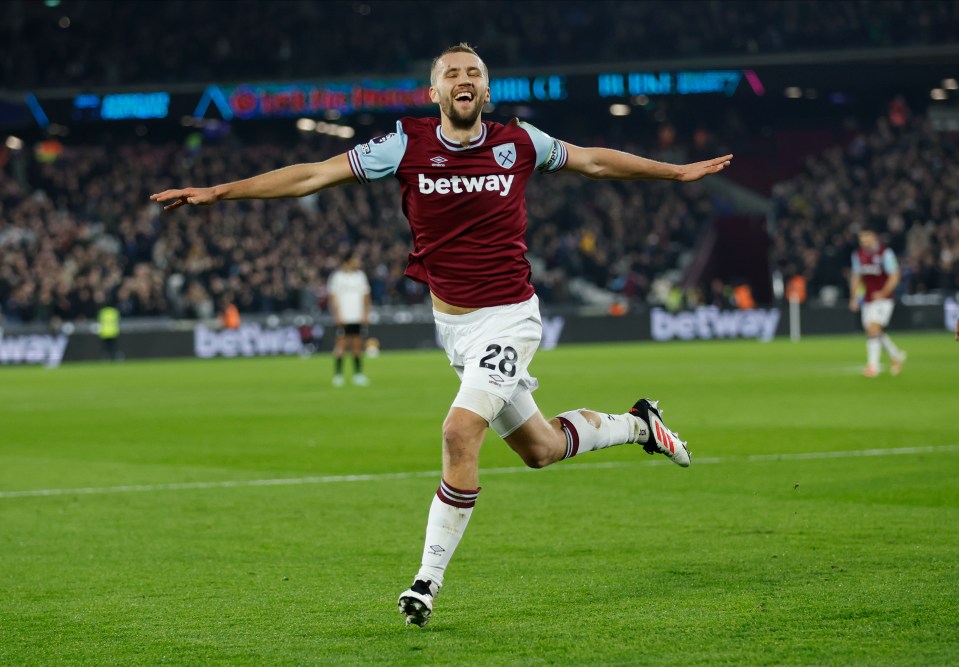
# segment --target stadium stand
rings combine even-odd
[[[410,239],[394,181],[334,190],[301,201],[233,202],[187,214],[163,215],[146,197],[167,184],[224,182],[299,161],[318,160],[346,149],[351,142],[312,133],[307,141],[245,141],[231,134],[218,143],[124,141],[62,146],[7,155],[4,173],[23,177],[0,180],[0,312],[7,323],[92,319],[99,303],[114,302],[124,317],[161,315],[182,318],[207,318],[232,301],[247,314],[313,310],[325,304],[325,279],[347,248],[356,247],[369,273],[376,305],[420,304],[426,298],[422,286],[402,278]],[[903,263],[903,293],[947,292],[959,288],[959,205],[952,193],[959,184],[955,135],[936,133],[925,117],[906,115],[904,122],[884,114],[871,130],[852,134],[848,144],[811,155],[799,176],[773,186],[771,261],[785,279],[802,274],[813,297],[845,294],[847,264],[857,222],[878,225]],[[562,174],[531,179],[528,192],[530,231],[528,238],[537,289],[547,304],[578,303],[583,297],[570,289],[570,280],[584,281],[634,306],[665,299],[653,286],[658,276],[680,269],[710,220],[732,212],[729,202],[696,184],[594,182]],[[673,161],[687,157],[682,147],[624,146],[628,150]],[[700,286],[700,295],[721,291],[713,284]]]
[[[126,2],[34,2],[15,0],[5,3],[4,15],[9,28],[0,57],[0,73],[8,88],[23,88],[225,80],[249,77],[289,78],[410,71],[435,56],[436,44],[455,43],[467,38],[477,44],[492,69],[594,62],[608,62],[856,48],[881,48],[954,42],[959,30],[959,4],[924,0],[885,2],[807,2],[802,0],[762,3],[740,0],[728,2],[492,2],[259,2],[243,0],[224,5],[176,0]],[[470,29],[471,18],[482,15],[482,29]],[[109,27],[111,39],[101,39],[105,25]]]
[[[810,157],[800,175],[773,187],[773,214],[775,221],[773,240],[773,261],[787,279],[795,274],[805,276],[810,294],[820,294],[824,288],[840,287],[845,295],[850,254],[855,246],[855,227],[865,224],[882,231],[885,242],[899,255],[903,273],[902,292],[912,294],[959,290],[959,201],[955,194],[959,189],[959,144],[955,134],[936,133],[926,117],[882,115],[871,131],[858,134],[847,144]]]
[[[6,180],[0,203],[5,222],[0,228],[0,307],[9,322],[91,319],[99,302],[113,301],[124,316],[208,317],[230,299],[244,312],[265,313],[316,308],[325,298],[325,279],[349,247],[357,250],[370,277],[376,305],[420,303],[426,298],[422,286],[402,278],[411,237],[400,208],[398,186],[394,181],[333,190],[303,200],[226,203],[189,214],[162,215],[147,199],[152,190],[176,182],[212,183],[233,180],[293,162],[322,159],[346,148],[341,141],[317,137],[314,144],[285,145],[256,143],[240,147],[233,143],[195,148],[176,144],[66,147],[55,160],[45,162],[31,154],[28,189]],[[673,267],[714,211],[714,201],[700,186],[653,183],[636,186],[560,175],[533,179],[529,188],[530,243],[537,285],[546,301],[563,303],[574,299],[566,287],[570,276],[579,276],[641,303],[655,275]]]
[[[631,61],[955,44],[959,29],[959,3],[927,2],[525,2],[233,2],[226,16],[220,3],[157,2],[121,3],[12,1],[4,8],[9,37],[0,56],[2,91],[59,87],[144,85],[156,82],[200,85],[204,82],[422,72],[438,45],[469,39],[477,44],[495,74],[498,69]],[[93,319],[99,303],[114,302],[124,317],[210,318],[229,301],[246,313],[309,311],[324,305],[326,277],[349,247],[359,252],[379,306],[424,303],[424,287],[402,278],[410,239],[394,182],[332,190],[300,201],[238,202],[164,217],[147,195],[170,185],[221,183],[299,161],[316,161],[347,149],[353,143],[318,134],[307,140],[252,122],[197,143],[198,132],[169,122],[166,131],[137,139],[129,126],[102,141],[81,135],[51,136],[21,151],[0,146],[0,319],[10,324]],[[771,200],[772,265],[785,279],[801,274],[812,297],[846,289],[846,267],[856,222],[878,224],[903,263],[906,294],[959,289],[959,225],[955,136],[935,133],[924,115],[882,118],[872,130],[836,128],[836,120],[809,113],[805,129],[745,115],[741,99],[715,97],[693,114],[697,101],[661,98],[627,124],[605,116],[586,127],[578,114],[553,110],[545,129],[580,144],[606,145],[673,162],[701,159],[755,143],[759,158],[742,149],[728,178]],[[713,219],[738,213],[728,198],[703,184],[591,182],[562,174],[532,179],[528,190],[530,255],[537,289],[546,304],[578,303],[583,283],[633,306],[666,299],[657,285],[666,273],[674,284]],[[723,303],[730,286],[708,281],[689,303]],[[484,14],[483,33],[472,35],[461,25],[471,12]],[[686,108],[689,117],[675,141],[661,138]],[[379,133],[361,121],[356,141]],[[105,24],[115,39],[96,39]]]

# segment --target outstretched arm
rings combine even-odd
[[[731,164],[732,154],[705,161],[682,165],[659,162],[628,153],[604,148],[583,148],[564,142],[568,155],[565,169],[579,173],[591,178],[629,180],[646,179],[673,180],[685,182],[696,181],[708,175],[718,173]]]
[[[322,162],[298,164],[261,174],[247,179],[205,188],[172,189],[151,195],[150,200],[165,204],[164,210],[170,211],[186,204],[197,205],[209,205],[222,200],[245,199],[268,199],[304,196],[329,187],[356,181],[345,153]]]

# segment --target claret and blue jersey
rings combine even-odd
[[[851,254],[852,273],[860,275],[865,290],[864,301],[870,302],[878,298],[877,294],[885,285],[890,275],[899,271],[899,265],[894,253],[891,249],[882,247],[871,250],[859,248]]]
[[[397,122],[397,131],[357,146],[348,153],[350,165],[358,181],[364,184],[393,175],[402,183],[402,207],[412,229],[414,245],[406,275],[428,285],[433,293],[447,303],[462,307],[483,307],[522,302],[533,296],[525,237],[526,225],[525,186],[534,170],[552,174],[566,166],[566,146],[530,125],[517,120],[504,124],[483,121],[480,133],[465,147],[444,137],[439,118],[405,118]]]

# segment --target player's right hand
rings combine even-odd
[[[187,188],[183,189],[173,189],[154,194],[150,196],[151,200],[165,205],[163,210],[170,211],[180,207],[186,204],[195,205],[210,205],[218,201],[219,197],[216,193],[214,188]]]
[[[732,153],[727,155],[699,162],[679,166],[679,176],[677,180],[684,182],[690,182],[699,180],[708,175],[718,173],[730,165],[733,158]]]
[[[850,300],[849,304],[849,308],[851,312],[855,313],[859,311],[859,300],[854,298]]]

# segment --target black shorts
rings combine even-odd
[[[352,324],[346,324],[337,329],[337,336],[361,336],[365,334],[364,329],[366,328],[361,324],[356,323]]]

